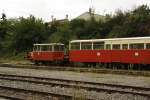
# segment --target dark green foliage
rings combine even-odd
[[[120,13],[120,12],[108,21],[108,23],[112,25],[111,28],[112,28],[108,36],[111,37],[130,37],[145,36],[149,36],[150,34],[150,10],[148,6],[147,5],[143,5],[130,12]]]
[[[76,39],[76,34],[72,31],[71,27],[70,22],[66,21],[67,22],[61,23],[62,24],[57,27],[57,31],[55,32],[51,35],[49,37],[47,41],[50,42],[57,42],[58,44],[58,42],[66,44],[65,46],[67,46],[68,45],[70,40],[75,39]]]
[[[25,51],[32,48],[32,45],[35,43],[40,43],[44,41],[46,39],[45,34],[45,26],[43,22],[41,22],[43,21],[39,19],[35,19],[35,17],[31,16],[30,17],[26,19],[22,18],[18,19],[21,20],[16,23],[15,24],[14,31],[13,46],[16,51]]]

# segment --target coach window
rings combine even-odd
[[[92,42],[84,42],[82,43],[81,44],[81,49],[84,50],[91,50],[92,48]]]
[[[112,47],[113,50],[120,50],[120,44],[113,44]]]
[[[71,50],[80,50],[80,43],[71,43]]]
[[[146,49],[150,49],[150,43],[147,43],[146,45]]]
[[[128,48],[128,44],[122,44],[122,48],[123,50],[127,50]]]
[[[93,45],[93,49],[96,50],[103,50],[104,48],[104,42],[94,42]]]
[[[111,45],[110,44],[106,44],[106,50],[111,50]]]
[[[131,44],[129,45],[130,49],[144,49],[144,43],[139,43],[135,44]]]

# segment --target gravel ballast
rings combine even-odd
[[[149,77],[137,76],[120,75],[108,74],[104,74],[88,73],[73,72],[69,71],[57,71],[45,70],[29,69],[13,68],[1,67],[0,73],[5,74],[21,75],[32,76],[53,78],[68,79],[73,80],[88,81],[93,82],[108,83],[113,84],[128,85],[135,86],[150,87],[150,79]]]
[[[76,72],[66,71],[59,71],[43,70],[31,69],[13,68],[1,67],[0,73],[5,74],[19,75],[30,76],[42,77],[53,78],[65,79],[74,80],[84,81],[95,82],[115,84],[126,85],[137,86],[146,87],[150,87],[150,79],[149,77],[137,76],[119,75],[109,74],[105,74],[87,73]],[[150,98],[143,97],[141,96],[137,96],[129,94],[125,94],[115,93],[110,94],[103,92],[98,93],[94,91],[90,91],[90,92],[83,89],[76,90],[76,89],[67,88],[59,87],[43,86],[42,84],[38,85],[31,84],[23,82],[15,82],[0,80],[0,85],[3,86],[9,86],[19,88],[32,89],[36,90],[36,89],[44,91],[54,92],[57,93],[72,94],[75,96],[79,96],[85,98],[85,97],[89,98],[93,98],[99,100],[99,99],[104,100],[149,100]]]
[[[15,88],[19,88],[29,90],[33,90],[47,92],[60,94],[64,94],[64,95],[66,94],[71,95],[75,97],[79,97],[85,99],[89,98],[87,99],[103,100],[150,100],[148,99],[150,98],[141,96],[129,94],[111,93],[101,92],[90,91],[87,91],[83,89],[77,89],[69,88],[65,88],[57,86],[53,87],[49,86],[50,85],[37,84],[31,83],[33,84],[26,82],[20,82],[12,81],[4,80],[0,80],[0,86],[6,86]]]

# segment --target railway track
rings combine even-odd
[[[55,70],[64,71],[68,71],[83,72],[87,72],[98,73],[102,73],[115,74],[128,75],[139,76],[143,76],[150,77],[150,71],[145,71],[129,70],[122,70],[118,69],[120,70],[112,69],[108,69],[94,68],[90,68],[76,67],[66,66],[68,67],[62,66],[64,67],[54,66],[38,66],[30,64],[16,64],[2,63],[4,64],[0,64],[0,67],[4,67],[17,68],[26,68],[33,69],[48,70]]]
[[[0,74],[0,80],[7,80],[12,81],[25,82],[32,83],[36,84],[49,85],[53,87],[66,88],[73,88],[78,90],[82,90],[83,89],[90,92],[90,91],[94,91],[99,93],[100,92],[105,92],[109,94],[118,93],[123,94],[127,94],[142,96],[148,98],[150,98],[150,88],[140,87],[129,86],[123,85],[108,84],[100,83],[89,82],[73,80],[60,79],[48,78],[38,77],[28,76],[12,75]],[[69,95],[68,93],[68,95],[60,94],[59,95],[55,93],[53,93],[54,96],[65,97],[71,99],[69,98],[73,98],[73,95]],[[47,95],[50,95],[50,93],[47,93]],[[88,99],[93,99],[91,98],[85,98]],[[29,90],[30,92],[32,91],[30,90]],[[37,92],[42,92],[40,91],[39,91]],[[44,93],[46,93],[45,91]],[[52,96],[52,93],[51,94]]]
[[[47,100],[55,98],[64,99],[65,97],[65,100],[69,100],[72,99],[72,96],[68,95],[57,94],[53,93],[43,92],[41,91],[29,90],[21,88],[16,88],[8,86],[0,86],[0,97],[1,97],[11,100],[29,100],[27,99],[35,100],[33,99],[39,100]],[[38,99],[37,98],[38,96]]]
[[[23,100],[21,99],[20,98],[11,96],[11,97],[5,94],[1,95],[0,96],[0,100],[1,100],[2,97],[2,100],[6,100],[4,99],[9,100]]]

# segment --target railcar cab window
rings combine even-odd
[[[96,50],[104,50],[104,42],[93,42],[93,49]]]
[[[91,50],[92,48],[92,42],[84,42],[82,43],[81,44],[81,49],[84,50]]]
[[[120,50],[120,44],[113,44],[112,47],[113,50]]]
[[[33,51],[37,51],[37,45],[34,45],[33,47]]]
[[[49,45],[41,45],[41,51],[51,51],[49,49]]]
[[[40,51],[40,46],[38,45],[34,45],[33,47],[33,51]]]
[[[144,49],[144,43],[139,43],[135,44],[131,44],[129,45],[130,49]]]
[[[54,45],[54,51],[64,51],[64,46],[62,45]]]
[[[80,43],[71,43],[71,50],[80,50]]]

